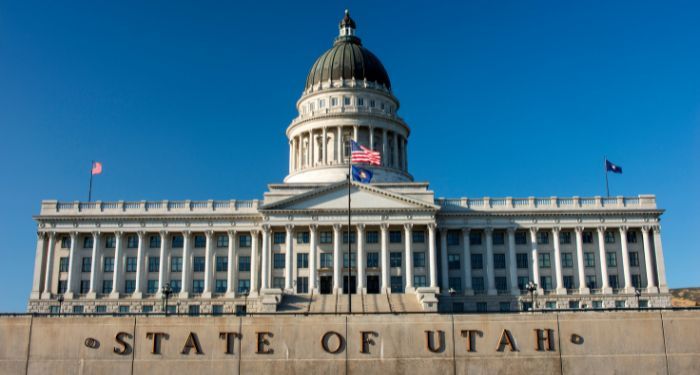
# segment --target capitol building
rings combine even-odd
[[[45,199],[37,216],[37,241],[33,285],[27,311],[46,313],[80,313],[173,312],[193,314],[256,312],[302,313],[325,312],[467,312],[656,307],[670,307],[660,228],[661,213],[653,195],[602,197],[525,197],[437,198],[426,181],[416,181],[409,168],[410,127],[399,115],[400,101],[394,96],[389,75],[377,56],[365,48],[356,31],[356,24],[346,12],[332,46],[313,63],[297,106],[298,114],[286,128],[289,150],[289,172],[282,182],[270,184],[261,199],[251,200],[65,202]],[[348,182],[351,140],[381,153],[381,165],[365,167],[373,172],[371,183]],[[348,226],[348,196],[351,200],[351,218]]]

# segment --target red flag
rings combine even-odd
[[[93,162],[92,169],[92,175],[102,174],[102,163],[100,162]]]

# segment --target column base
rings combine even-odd
[[[202,299],[211,299],[212,297],[212,292],[208,291],[206,291],[202,293],[201,296]]]
[[[97,296],[95,292],[88,292],[86,296],[86,299],[94,299],[92,300],[96,299]]]
[[[406,286],[404,289],[404,293],[413,293],[415,292],[415,288],[411,286]]]
[[[579,288],[578,293],[584,295],[586,295],[590,294],[590,289],[588,288]]]
[[[651,286],[646,288],[646,292],[650,294],[656,294],[660,291],[659,290],[658,288],[654,286]]]
[[[604,294],[612,294],[613,290],[611,287],[604,287],[602,288],[601,289],[601,293]]]
[[[635,288],[633,287],[625,287],[624,289],[624,293],[629,294],[635,294]]]
[[[41,295],[40,299],[48,299],[48,300],[52,299],[52,293],[50,292],[43,292]]]
[[[669,293],[669,288],[666,286],[659,286],[659,293],[661,293],[665,294]]]
[[[494,296],[494,295],[498,295],[498,291],[495,289],[490,289],[487,291],[487,295]]]
[[[143,293],[139,291],[135,291],[131,296],[132,299],[142,299],[143,297]]]
[[[556,294],[559,295],[566,295],[567,293],[567,289],[563,288],[557,288],[555,291]]]
[[[113,292],[109,294],[109,298],[112,299],[119,299],[120,297],[120,293],[118,292]]]
[[[189,298],[189,292],[185,291],[183,291],[179,293],[178,296],[181,299],[185,299]]]
[[[38,291],[32,291],[30,295],[30,299],[40,299],[41,297],[41,293]]]
[[[64,299],[68,300],[73,299],[75,298],[75,294],[72,292],[67,292],[63,294],[64,298]]]
[[[233,299],[236,298],[236,293],[232,291],[227,291],[224,296],[225,298],[229,298]]]

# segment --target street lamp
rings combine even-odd
[[[173,291],[169,283],[166,283],[162,288],[161,293],[162,291],[163,307],[163,311],[164,311],[166,318],[168,315],[168,299],[173,292]]]
[[[635,288],[635,291],[634,291],[637,302],[637,307],[638,311],[640,308],[640,304],[639,306],[640,299],[642,292],[643,291],[639,288]]]
[[[58,315],[61,316],[62,310],[62,304],[64,300],[64,298],[63,294],[59,294],[57,297],[57,299],[59,303],[59,308]]]
[[[534,312],[535,306],[535,301],[534,299],[535,293],[538,287],[533,281],[530,281],[526,286],[526,290],[530,293],[531,299],[530,297],[531,303],[531,312]]]

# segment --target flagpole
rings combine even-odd
[[[94,159],[91,163],[90,173],[90,177],[89,188],[88,202],[91,202],[91,195],[92,185],[93,175],[92,170],[94,166]]]
[[[609,191],[608,172],[607,163],[607,158],[608,157],[604,156],[604,169],[605,173],[606,189],[606,195],[609,199],[610,196]]]
[[[351,242],[351,199],[352,163],[352,145],[353,144],[349,143],[349,147],[350,153],[348,160],[348,226],[348,277],[347,281],[348,289],[348,313],[351,314],[352,312],[351,297],[352,293],[351,286]],[[350,139],[349,142],[353,142]]]

